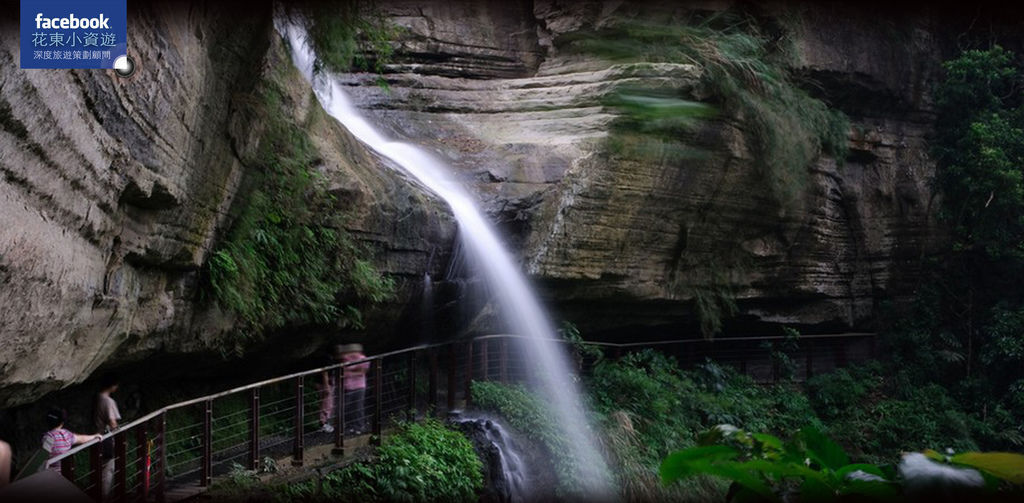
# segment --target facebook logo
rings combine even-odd
[[[20,29],[21,68],[113,68],[116,59],[127,53],[127,33],[126,0],[21,0]]]

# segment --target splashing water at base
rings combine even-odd
[[[311,83],[322,108],[365,145],[390,160],[448,203],[460,227],[460,235],[470,266],[482,276],[495,298],[503,320],[514,330],[528,341],[526,360],[530,363],[541,390],[553,407],[553,412],[575,460],[572,477],[578,483],[579,493],[573,496],[591,499],[610,499],[614,498],[605,461],[593,442],[577,387],[569,371],[568,359],[562,347],[555,341],[555,331],[524,276],[471,196],[452,176],[452,170],[418,147],[402,142],[387,139],[362,117],[346,96],[337,78],[326,72],[314,73],[315,53],[307,42],[308,36],[303,28],[279,17],[275,20],[276,29],[288,40],[294,64]]]

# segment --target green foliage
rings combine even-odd
[[[933,151],[938,165],[937,183],[944,197],[941,215],[951,227],[953,243],[951,253],[940,266],[942,275],[937,280],[943,287],[941,318],[968,350],[964,363],[969,371],[977,355],[972,349],[976,342],[987,343],[987,333],[977,334],[977,326],[1006,320],[991,310],[1011,310],[1022,301],[1016,278],[1024,269],[1024,106],[1020,91],[1024,85],[1024,72],[1013,63],[1014,55],[996,45],[988,50],[965,51],[957,58],[945,63],[946,77],[935,92],[939,117]]]
[[[656,467],[668,452],[693,445],[699,433],[712,425],[725,422],[771,431],[790,432],[807,423],[819,424],[805,396],[786,385],[760,386],[731,368],[708,361],[691,371],[681,370],[674,359],[652,350],[630,353],[616,361],[602,360],[597,363],[587,385],[595,411],[603,417],[612,457],[616,461],[619,484],[631,499],[648,500],[704,501],[718,497],[723,489],[711,480],[695,479],[682,488],[661,488],[657,483]]]
[[[883,374],[888,372],[880,365],[873,365],[843,369],[814,377],[807,382],[807,391],[811,404],[836,439],[861,458],[874,461],[890,459],[902,452],[917,449],[923,446],[969,450],[979,448],[978,438],[995,435],[991,429],[996,424],[987,424],[969,410],[943,387],[937,384],[928,384],[903,387],[898,385],[898,381],[884,379]]]
[[[258,93],[260,98],[253,108],[264,125],[257,153],[250,161],[256,169],[234,210],[237,214],[233,225],[211,255],[207,265],[209,290],[220,305],[237,314],[255,333],[288,325],[329,324],[359,327],[362,320],[357,305],[387,301],[393,290],[393,281],[377,272],[365,257],[365,251],[351,239],[343,226],[344,220],[316,167],[317,154],[308,136],[299,125],[289,121],[281,91],[274,82],[267,82]]]
[[[613,61],[687,63],[697,65],[701,71],[701,82],[727,116],[737,118],[753,144],[756,159],[774,195],[783,203],[795,199],[806,186],[809,165],[822,151],[831,154],[841,161],[845,156],[849,123],[844,114],[830,108],[823,102],[810,96],[797,85],[788,68],[790,57],[784,40],[788,36],[741,12],[727,11],[706,17],[692,16],[681,21],[652,11],[639,18],[614,20],[597,32],[563,37],[559,42],[581,52],[593,53]],[[680,99],[681,90],[653,88],[617,97],[612,103],[627,115],[620,123],[627,134],[612,141],[646,144],[675,144],[677,150],[684,150],[681,137],[689,128],[691,118],[705,118],[711,115],[709,109]],[[650,150],[662,154],[664,148]]]
[[[400,502],[426,501],[435,502],[476,502],[478,491],[483,487],[482,466],[470,442],[463,434],[447,427],[437,420],[428,419],[419,423],[407,423],[400,425],[397,433],[387,437],[372,461],[355,463],[325,475],[320,481],[309,481],[292,485],[280,492],[282,500],[329,501]]]
[[[1013,385],[1023,378],[1024,298],[1017,279],[1024,270],[1024,110],[1022,94],[1024,75],[1011,52],[995,46],[984,50],[968,50],[944,64],[945,76],[934,92],[938,117],[932,150],[937,164],[936,184],[943,197],[939,216],[950,228],[950,247],[940,256],[924,263],[925,279],[914,293],[917,301],[912,309],[893,313],[893,328],[882,340],[891,363],[893,381],[881,393],[891,398],[871,406],[893,418],[892,428],[913,426],[919,433],[904,440],[935,440],[945,434],[936,422],[964,429],[958,434],[950,433],[949,442],[988,448],[1009,448],[1024,445],[1023,410],[1014,405]],[[878,444],[869,447],[884,453],[903,447],[877,431]],[[932,382],[945,386],[945,393],[931,386]],[[884,426],[867,420],[869,426]]]
[[[776,501],[827,502],[854,501],[905,501],[904,479],[897,476],[893,466],[852,463],[840,446],[813,427],[804,428],[786,443],[774,436],[747,432],[729,425],[720,425],[703,434],[700,445],[672,453],[661,463],[660,472],[666,484],[697,475],[711,475],[733,481],[733,486],[729,493],[728,501]],[[930,450],[924,454],[936,462],[972,468],[991,478],[1013,484],[1024,484],[1024,456],[1018,454],[969,452],[951,456],[942,456]],[[975,497],[985,497],[987,492],[1005,488],[995,484],[971,493]],[[941,480],[931,479],[931,484],[943,484]]]
[[[332,71],[345,72],[356,70],[382,73],[393,55],[392,43],[400,34],[399,28],[390,22],[381,14],[373,10],[369,4],[355,0],[334,0],[314,3],[310,17],[312,22],[309,31],[310,42],[317,54],[318,64]]]

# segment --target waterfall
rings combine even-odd
[[[366,146],[391,161],[447,203],[457,221],[467,262],[473,271],[481,276],[494,298],[503,321],[513,330],[527,339],[525,360],[532,365],[531,370],[540,390],[553,406],[556,421],[575,459],[573,478],[580,483],[582,493],[576,496],[605,500],[613,496],[605,461],[593,440],[577,386],[571,374],[567,355],[561,344],[553,342],[556,332],[522,272],[470,194],[453,176],[453,170],[421,148],[407,143],[386,138],[360,114],[347,97],[337,77],[325,71],[314,73],[315,54],[308,42],[308,37],[303,27],[277,17],[277,28],[289,43],[293,63],[310,82],[323,109]]]

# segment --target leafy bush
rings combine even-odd
[[[616,461],[619,483],[628,498],[636,500],[704,501],[720,497],[723,488],[713,480],[697,479],[682,487],[662,488],[657,480],[657,467],[664,456],[674,450],[694,445],[699,433],[714,424],[729,422],[772,431],[791,432],[808,423],[819,424],[806,397],[788,385],[760,386],[731,368],[708,361],[691,371],[682,370],[674,359],[651,349],[628,354],[616,361],[599,360],[586,384],[594,407],[603,418],[611,456]]]
[[[369,502],[408,502],[419,501],[442,502],[476,502],[477,493],[483,486],[481,461],[477,458],[471,442],[460,432],[450,429],[437,420],[428,419],[423,422],[402,424],[396,434],[387,437],[372,461],[355,463],[326,475],[319,481],[309,481],[291,485],[280,493],[283,500],[341,501],[354,500]]]
[[[882,377],[885,370],[880,364],[870,364],[816,376],[807,382],[809,401],[827,426],[828,431],[854,454],[871,461],[890,459],[902,452],[919,448],[923,446],[943,449],[972,450],[978,448],[977,435],[996,435],[985,423],[965,409],[964,405],[939,384],[918,385],[903,387]]]

